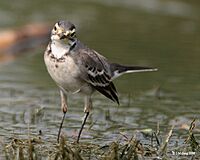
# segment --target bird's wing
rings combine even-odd
[[[108,98],[118,103],[119,105],[119,102],[116,89],[114,85],[111,80],[111,74],[110,65],[107,61],[106,58],[99,54],[95,51],[88,48],[84,49],[80,49],[79,51],[78,60],[77,60],[82,73],[82,78],[94,88]]]

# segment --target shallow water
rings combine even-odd
[[[199,96],[200,92],[200,65],[199,61],[200,57],[200,3],[196,2],[166,1],[147,1],[128,1],[111,3],[111,1],[81,2],[50,1],[42,5],[37,0],[30,2],[22,0],[15,6],[6,1],[0,1],[1,22],[0,26],[3,28],[20,26],[20,25],[35,21],[47,21],[53,24],[58,20],[63,19],[68,19],[74,22],[77,26],[78,36],[84,43],[98,51],[112,61],[127,64],[132,64],[152,66],[159,68],[158,72],[146,73],[138,73],[130,75],[125,75],[115,81],[119,94],[121,105],[118,106],[99,94],[93,95],[94,108],[82,135],[81,141],[91,141],[92,143],[105,144],[117,139],[121,131],[130,136],[137,130],[149,128],[155,129],[158,122],[163,133],[169,130],[171,124],[176,124],[173,142],[177,141],[183,133],[179,128],[181,124],[189,124],[193,118],[199,119],[200,115],[200,100]],[[57,132],[62,115],[60,108],[60,99],[58,90],[54,83],[48,75],[43,62],[43,54],[45,45],[35,50],[27,52],[24,56],[15,61],[0,65],[0,136],[3,141],[9,141],[9,138],[13,136],[25,138],[30,134],[37,135],[42,131],[42,138],[49,141],[56,141]],[[81,124],[83,114],[83,98],[77,94],[70,97],[69,106],[69,112],[67,113],[63,129],[64,134],[72,141],[76,138],[78,130]]]

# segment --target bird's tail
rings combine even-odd
[[[142,72],[157,71],[157,68],[148,67],[142,66],[127,66],[114,63],[111,64],[112,79],[114,79],[126,73],[129,73]]]

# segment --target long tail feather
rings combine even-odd
[[[112,79],[114,79],[126,73],[129,73],[142,72],[157,71],[157,68],[148,67],[142,66],[126,66],[114,63],[112,63],[111,66],[111,70],[113,74],[112,77]]]

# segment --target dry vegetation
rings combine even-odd
[[[170,140],[173,134],[174,127],[172,126],[168,133],[164,137],[160,136],[159,126],[156,132],[148,131],[147,130],[142,132],[149,138],[149,144],[142,144],[139,140],[134,137],[129,138],[123,134],[119,135],[124,139],[123,143],[118,140],[107,145],[102,146],[89,143],[71,143],[63,136],[62,136],[59,144],[56,143],[48,144],[39,137],[35,138],[23,139],[12,138],[11,142],[8,144],[3,144],[4,148],[2,151],[6,160],[27,160],[25,159],[34,160],[46,159],[51,160],[81,160],[85,159],[98,160],[132,160],[149,159],[197,159],[200,155],[199,148],[199,144],[196,139],[193,131],[195,127],[195,120],[193,120],[189,128],[187,136],[185,140],[185,145],[181,146],[176,146],[176,144],[169,146]]]

